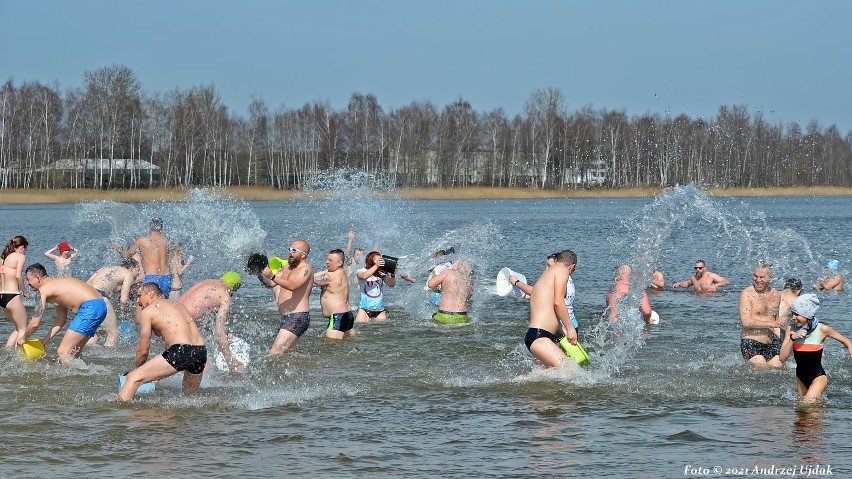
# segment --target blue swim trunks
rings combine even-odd
[[[145,275],[144,282],[151,282],[155,283],[159,286],[161,291],[164,298],[168,298],[170,291],[171,293],[172,275]]]
[[[93,337],[101,323],[103,322],[107,314],[107,308],[104,299],[94,299],[85,302],[80,305],[78,311],[68,328],[69,330],[77,332],[89,338]]]

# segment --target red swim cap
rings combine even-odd
[[[58,249],[60,253],[64,253],[71,250],[70,244],[66,242],[62,242],[58,245]]]

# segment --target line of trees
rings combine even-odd
[[[346,109],[336,111],[326,102],[313,102],[294,109],[282,106],[272,111],[261,98],[254,99],[245,116],[229,111],[212,84],[154,94],[145,92],[131,68],[115,65],[86,72],[82,87],[64,90],[35,81],[17,85],[10,79],[0,89],[0,188],[120,188],[252,185],[301,188],[326,171],[345,168],[360,171],[405,187],[461,187],[472,186],[557,188],[665,186],[694,182],[719,187],[805,186],[850,186],[852,178],[852,131],[843,136],[834,125],[823,129],[815,120],[803,131],[797,123],[770,123],[758,112],[751,114],[744,105],[722,106],[714,119],[652,114],[629,117],[622,111],[584,109],[568,112],[564,93],[554,87],[533,91],[521,114],[510,117],[501,109],[480,113],[461,98],[441,109],[426,100],[385,112],[374,95],[353,93]],[[103,158],[105,166],[93,171],[83,167],[63,172],[51,167],[59,159],[79,161]],[[160,166],[155,179],[141,160]],[[583,173],[592,170],[605,172],[594,181]],[[120,159],[132,167],[119,170],[113,161]]]

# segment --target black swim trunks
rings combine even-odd
[[[345,311],[347,312],[333,314],[329,317],[328,330],[334,330],[344,332],[351,330],[354,326],[354,322],[355,318],[351,311]]]
[[[561,335],[558,337],[552,333],[546,330],[538,328],[529,328],[526,334],[525,339],[526,348],[530,349],[533,342],[540,338],[546,338],[556,343],[561,339]]]
[[[741,339],[741,352],[744,359],[749,360],[755,356],[761,355],[767,361],[780,354],[780,341],[776,338],[769,344],[750,339]]]
[[[207,354],[206,347],[202,345],[197,345],[175,344],[161,354],[167,362],[178,371],[186,371],[193,374],[202,374],[207,360]]]

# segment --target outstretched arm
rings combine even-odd
[[[527,295],[531,295],[534,286],[520,281],[514,274],[510,274],[509,279],[510,284],[515,286]]]
[[[672,288],[688,287],[692,285],[693,283],[693,279],[691,276],[689,279],[684,281],[678,282],[676,282],[672,284]]]
[[[852,357],[852,340],[851,340],[838,332],[831,327],[824,324],[819,327],[821,327],[826,337],[830,337],[838,341],[847,347],[848,352]]]

